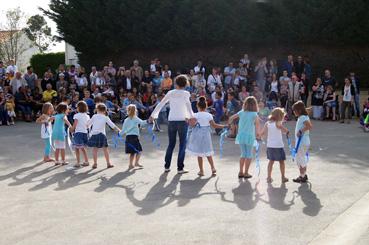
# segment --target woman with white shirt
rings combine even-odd
[[[168,130],[169,144],[166,151],[165,160],[165,172],[169,172],[170,168],[173,151],[175,147],[176,143],[176,138],[177,132],[179,137],[179,150],[177,162],[177,166],[178,174],[188,173],[188,171],[184,169],[184,164],[186,145],[186,141],[188,126],[186,121],[191,118],[190,123],[193,122],[194,114],[191,107],[190,98],[190,93],[184,89],[188,83],[188,79],[186,75],[180,75],[175,78],[176,89],[169,91],[161,101],[155,108],[150,117],[150,122],[151,122],[158,117],[159,113],[164,106],[169,103],[170,110],[168,118]]]
[[[97,154],[99,148],[103,148],[105,158],[107,164],[107,168],[111,168],[115,166],[110,163],[108,147],[108,143],[107,141],[105,128],[107,124],[116,131],[120,132],[120,130],[110,119],[107,115],[107,107],[101,103],[96,105],[97,114],[93,115],[93,116],[87,123],[87,127],[91,129],[91,137],[88,141],[87,145],[90,147],[93,147],[93,157],[94,163],[92,167],[93,169],[97,168]]]

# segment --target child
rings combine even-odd
[[[68,113],[68,108],[67,104],[63,103],[60,103],[56,108],[56,113],[57,113],[54,117],[54,124],[52,132],[52,139],[54,143],[55,147],[55,161],[56,159],[55,165],[65,165],[69,164],[65,161],[65,123],[68,127],[72,127],[66,116]],[[62,162],[59,162],[59,153],[61,154]]]
[[[125,134],[126,136],[125,150],[126,154],[130,154],[129,169],[130,170],[136,167],[138,169],[142,169],[143,167],[139,162],[142,150],[142,147],[139,140],[140,133],[139,132],[139,126],[145,126],[148,122],[144,121],[137,117],[137,109],[134,104],[130,104],[127,108],[128,116],[124,121],[122,128],[121,135]],[[132,163],[135,162],[135,164]]]
[[[15,106],[14,97],[12,95],[8,95],[6,99],[6,101],[5,105],[8,112],[8,115],[10,119],[10,125],[14,125],[14,121],[16,120],[14,120],[16,117],[15,110]]]
[[[296,162],[299,167],[300,176],[293,180],[294,182],[299,183],[307,183],[308,177],[306,173],[307,169],[307,161],[308,161],[307,157],[308,150],[310,146],[310,139],[309,135],[312,128],[312,125],[306,108],[302,101],[298,101],[293,105],[292,109],[296,117],[298,117],[295,130],[295,136],[296,140],[295,147],[297,146],[300,136],[301,137],[300,141],[300,145],[296,153]]]
[[[285,164],[286,156],[284,150],[284,146],[282,137],[282,133],[289,134],[288,128],[283,127],[282,122],[285,116],[285,111],[281,108],[278,107],[273,110],[260,135],[267,133],[267,157],[269,161],[268,168],[268,173],[267,182],[269,183],[273,182],[271,177],[274,161],[279,161],[282,181],[282,183],[288,182],[288,178],[285,177]]]
[[[107,168],[111,168],[115,166],[110,163],[107,140],[106,136],[105,125],[107,124],[113,129],[120,132],[120,130],[110,119],[107,115],[107,109],[105,105],[106,104],[98,103],[96,107],[97,114],[93,115],[91,119],[87,123],[87,129],[92,127],[91,134],[92,135],[87,144],[89,147],[93,147],[93,157],[94,163],[92,167],[93,169],[97,169],[97,154],[99,148],[103,148],[105,158],[107,164]]]
[[[214,166],[214,162],[212,156],[214,154],[211,137],[211,132],[210,127],[221,129],[225,127],[224,125],[221,125],[214,122],[213,117],[210,113],[206,112],[207,106],[206,97],[200,97],[197,103],[198,112],[194,114],[194,116],[197,122],[197,126],[193,127],[189,139],[189,143],[186,152],[192,155],[197,156],[199,168],[200,170],[198,174],[200,176],[204,176],[203,161],[203,157],[207,157],[209,163],[211,167],[212,172],[212,176],[216,176],[216,170]]]
[[[240,170],[238,176],[240,178],[251,178],[252,176],[248,172],[253,156],[252,152],[255,140],[258,135],[260,122],[257,114],[258,110],[258,106],[256,98],[252,96],[248,96],[243,105],[243,109],[229,119],[230,125],[235,119],[239,119],[238,132],[236,138],[236,144],[240,145],[241,152],[240,163]]]
[[[86,102],[84,101],[79,101],[77,104],[77,113],[73,117],[74,122],[71,130],[74,131],[73,144],[74,144],[77,161],[77,164],[74,165],[74,167],[78,168],[81,166],[80,163],[80,150],[81,150],[84,157],[84,161],[82,165],[83,166],[88,166],[89,164],[86,149],[87,144],[88,140],[87,129],[87,123],[90,118],[87,113],[88,111],[88,107]]]
[[[263,101],[260,101],[258,104],[258,106],[259,110],[258,115],[260,119],[263,124],[267,121],[270,114],[270,111],[268,107],[265,107],[265,105]]]
[[[214,122],[216,123],[220,123],[222,118],[224,115],[224,103],[222,97],[222,93],[218,91],[217,93],[216,91],[215,100],[213,106],[215,110],[215,115]],[[221,133],[219,129],[216,129],[217,134]]]
[[[53,105],[49,102],[48,102],[43,105],[42,110],[42,114],[36,121],[36,123],[42,124],[41,127],[41,138],[43,139],[44,143],[44,157],[43,161],[46,162],[51,162],[55,160],[51,158],[50,159],[51,150],[50,139],[52,131],[52,126],[51,122],[55,119],[52,116],[52,115],[54,111]]]

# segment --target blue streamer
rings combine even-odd
[[[160,143],[153,131],[152,128],[151,124],[148,124],[147,127],[148,133],[151,137],[151,141],[153,145],[154,144],[155,147],[160,148]]]
[[[255,168],[258,175],[259,177],[260,175],[260,144],[258,140],[255,140],[254,144],[255,148]]]
[[[136,148],[136,147],[131,144],[127,142],[126,141],[118,132],[117,134],[112,136],[112,141],[114,145],[114,148],[117,148],[119,144],[119,140],[123,145],[127,144],[128,148],[129,147],[138,154],[141,152]]]
[[[225,136],[226,138],[229,132],[229,129],[228,128],[224,128],[221,134],[220,133],[219,149],[219,154],[221,159],[223,155],[223,147],[225,139]]]

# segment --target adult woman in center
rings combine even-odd
[[[165,172],[169,172],[170,168],[173,151],[175,147],[176,143],[176,136],[178,131],[179,141],[179,151],[178,155],[177,166],[178,174],[188,173],[188,171],[184,169],[184,164],[187,132],[188,128],[187,121],[192,125],[196,120],[194,118],[194,114],[191,107],[190,98],[190,93],[184,89],[189,81],[185,75],[180,75],[175,78],[175,83],[176,89],[169,91],[153,111],[149,120],[151,122],[158,117],[159,113],[164,105],[169,102],[170,110],[168,118],[169,123],[168,126],[168,130],[169,144],[166,151],[165,160]]]

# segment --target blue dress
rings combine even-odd
[[[257,117],[257,112],[253,112],[245,111],[242,110],[237,113],[239,117],[238,132],[236,138],[236,144],[242,144],[249,145],[253,146],[256,138],[255,131],[255,121]]]
[[[58,114],[53,117],[55,117],[53,129],[52,134],[52,138],[55,142],[55,140],[60,141],[65,141],[65,127],[64,120],[65,114]]]

